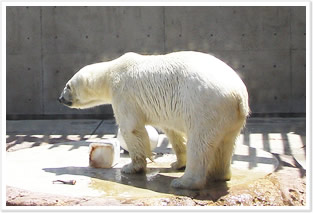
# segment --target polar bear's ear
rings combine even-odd
[[[67,89],[71,90],[70,85],[68,83],[66,86]]]

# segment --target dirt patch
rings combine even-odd
[[[227,196],[221,197],[214,205],[222,206],[220,205],[228,206],[306,206],[306,194],[305,192],[306,184],[304,179],[299,177],[296,178],[294,177],[295,173],[294,169],[287,169],[289,173],[285,171],[271,174],[263,178],[261,178],[244,186],[236,186],[232,188]],[[290,181],[285,181],[288,177]]]

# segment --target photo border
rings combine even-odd
[[[2,69],[1,76],[1,139],[2,167],[1,186],[2,192],[1,197],[2,211],[7,212],[38,212],[45,211],[52,212],[56,211],[77,212],[83,212],[87,211],[98,212],[102,211],[109,212],[127,211],[134,212],[151,211],[149,212],[169,211],[184,212],[195,211],[204,212],[202,211],[219,212],[229,211],[238,212],[256,212],[269,211],[282,212],[305,211],[312,211],[312,160],[312,97],[312,1],[252,1],[198,1],[194,2],[188,1],[135,1],[131,2],[127,1],[111,1],[75,2],[66,1],[68,2],[58,1],[53,2],[47,1],[21,1],[17,2],[3,1],[1,3],[2,18],[1,27],[2,31],[1,38],[2,55],[1,60],[1,65]],[[52,207],[44,206],[6,206],[6,184],[5,173],[6,169],[5,160],[6,152],[5,148],[6,138],[6,7],[10,6],[305,6],[306,8],[306,141],[307,157],[306,162],[307,166],[306,197],[306,201],[307,205],[303,207],[301,206],[294,207],[290,206],[278,207],[270,207],[266,206],[256,207],[245,207],[229,206],[225,207],[221,206],[215,207],[210,206],[192,207],[185,206],[181,207],[155,206],[157,207],[119,206],[97,206],[93,207],[79,206],[64,206],[60,207],[54,206]]]

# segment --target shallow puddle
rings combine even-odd
[[[114,171],[110,171],[111,176],[103,175],[92,179],[89,185],[90,188],[98,191],[102,196],[109,197],[113,197],[119,199],[130,198],[134,199],[138,198],[157,197],[169,197],[175,195],[193,197],[201,197],[204,199],[216,200],[223,196],[228,194],[230,188],[235,191],[237,188],[241,190],[246,187],[249,187],[249,183],[250,183],[266,175],[266,173],[260,172],[255,172],[236,169],[232,168],[233,175],[231,181],[221,182],[215,182],[209,183],[203,190],[194,190],[176,189],[169,186],[172,180],[183,175],[183,171],[179,172],[172,170],[169,168],[149,168],[146,174],[123,174],[120,169],[114,169]]]

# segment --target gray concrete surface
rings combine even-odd
[[[148,162],[148,172],[144,175],[123,175],[120,170],[122,166],[131,161],[128,155],[121,150],[121,158],[118,164],[112,169],[96,169],[88,167],[88,147],[90,143],[99,141],[114,140],[117,129],[114,120],[30,120],[6,121],[7,139],[6,167],[7,201],[10,205],[22,205],[30,199],[36,200],[30,205],[44,205],[48,202],[58,205],[55,200],[65,201],[62,205],[67,205],[63,196],[68,196],[79,200],[76,204],[82,204],[89,200],[88,205],[121,205],[126,202],[133,205],[144,202],[148,205],[164,205],[160,203],[153,203],[156,198],[159,202],[164,199],[173,205],[177,205],[177,198],[182,202],[178,205],[192,205],[202,201],[209,205],[255,205],[258,201],[260,205],[305,205],[306,159],[306,127],[305,118],[250,118],[237,143],[232,162],[233,179],[225,183],[214,183],[199,191],[179,190],[173,190],[169,185],[173,178],[181,176],[184,172],[171,170],[169,165],[176,159],[165,135],[160,132],[158,147],[154,150],[155,154],[155,162]],[[51,183],[57,179],[65,180],[74,179],[78,182],[75,186]],[[47,194],[43,195],[42,193],[48,193],[54,200],[47,201]],[[106,199],[114,199],[109,202],[103,203]],[[266,194],[262,199],[257,196]],[[29,197],[24,194],[34,193]],[[298,197],[294,197],[296,191]]]
[[[97,107],[89,110],[71,110],[59,104],[56,100],[64,85],[71,76],[84,65],[115,58],[126,52],[131,51],[146,54],[156,54],[184,50],[193,50],[207,52],[219,57],[235,69],[246,83],[250,96],[250,104],[253,113],[305,113],[306,94],[305,57],[306,48],[305,7],[7,7],[6,11],[7,65],[7,103],[6,107],[8,115],[44,115],[97,114],[112,115],[112,109],[109,105]]]
[[[67,141],[88,141],[112,138],[116,136],[118,126],[116,125],[115,120],[8,120],[6,123],[6,135],[7,151],[14,151],[23,148],[27,148],[37,146],[41,144],[52,143],[52,144]],[[302,156],[298,161],[305,169],[306,143],[306,125],[305,118],[249,118],[247,122],[246,126],[243,130],[237,143],[239,145],[244,145],[253,148],[260,149],[275,155],[291,156],[298,155]],[[167,154],[172,153],[169,143],[164,134],[160,131],[159,145],[155,151]],[[252,155],[256,155],[253,150],[248,151]]]

